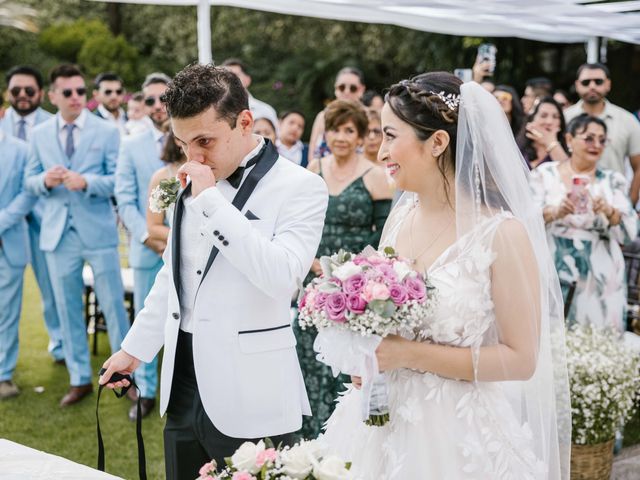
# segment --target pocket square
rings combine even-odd
[[[254,214],[254,213],[249,210],[247,210],[247,211],[245,214],[246,218],[250,220],[260,220],[260,218]]]

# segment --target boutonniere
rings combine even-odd
[[[175,176],[168,179],[161,180],[158,186],[153,189],[150,195],[149,202],[149,208],[154,213],[161,213],[167,210],[170,206],[176,202],[180,187],[180,182]]]

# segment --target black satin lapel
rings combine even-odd
[[[173,279],[177,295],[180,296],[180,241],[181,235],[180,236],[181,222],[184,211],[183,197],[186,192],[190,192],[191,186],[190,182],[180,193],[176,201],[171,232],[172,238],[172,265]]]
[[[273,166],[278,159],[279,155],[275,146],[267,139],[265,139],[265,145],[258,155],[259,157],[255,166],[252,168],[247,177],[241,185],[231,204],[241,211],[247,201],[259,182]],[[200,283],[202,283],[212,264],[219,252],[218,248],[214,246],[211,251]]]

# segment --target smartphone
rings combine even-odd
[[[478,46],[477,60],[480,62],[489,62],[489,73],[493,74],[495,69],[496,63],[496,59],[497,49],[495,45],[489,43],[485,43]]]
[[[589,212],[589,197],[587,187],[590,181],[590,177],[583,175],[574,175],[572,178],[571,192],[570,196],[571,200],[574,204],[575,209],[574,214],[583,214]]]
[[[472,81],[473,77],[472,69],[465,69],[459,68],[454,70],[454,75],[464,82],[468,82]]]

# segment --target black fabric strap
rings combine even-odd
[[[127,379],[130,383],[129,387],[122,388],[120,392],[113,390],[117,398],[123,397],[132,385],[138,392],[136,427],[136,431],[138,454],[138,467],[140,480],[147,480],[146,469],[146,460],[144,444],[142,433],[141,395],[139,388],[134,381],[131,376],[115,374],[111,377],[110,382],[114,382],[123,379]],[[100,398],[104,385],[99,385],[96,407],[96,418],[98,446],[98,463],[97,468],[101,471],[105,472],[105,454],[104,445],[101,432],[99,417],[99,408]],[[120,378],[114,378],[118,375]]]

